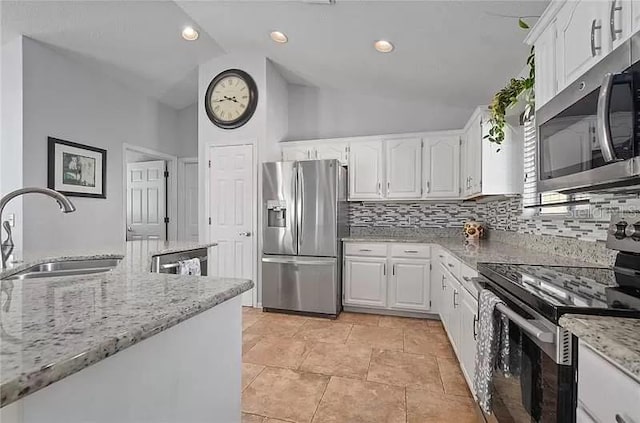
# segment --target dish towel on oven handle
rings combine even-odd
[[[497,296],[487,289],[482,289],[479,296],[479,320],[478,335],[476,351],[476,369],[473,382],[479,405],[487,413],[491,413],[491,403],[493,373],[497,365],[504,373],[508,374],[510,365],[508,320],[503,314],[496,310],[496,305],[504,303]]]
[[[179,262],[179,275],[192,275],[201,276],[201,271],[200,260],[197,258],[187,260],[183,260]]]

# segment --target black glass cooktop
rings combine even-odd
[[[640,271],[625,269],[548,266],[544,265],[480,263],[477,268],[483,276],[488,279],[487,283],[498,287],[538,311],[546,317],[556,322],[562,314],[568,313],[622,316],[640,318]]]

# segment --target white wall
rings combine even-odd
[[[23,187],[22,166],[22,159],[23,155],[22,142],[23,119],[22,80],[23,59],[22,54],[22,36],[3,44],[0,53],[0,173],[0,197],[16,189]],[[12,229],[14,241],[18,249],[22,244],[22,198],[18,197],[11,201],[4,210],[2,218],[6,220],[11,213],[16,215],[17,226]],[[5,239],[4,231],[1,239]]]
[[[177,116],[177,126],[178,139],[177,141],[180,147],[180,157],[197,157],[198,153],[198,110],[197,103],[192,104],[192,105],[178,111]]]
[[[199,164],[200,181],[206,181],[199,186],[200,240],[210,239],[208,220],[208,197],[206,193],[208,188],[208,149],[210,145],[228,145],[253,144],[257,163],[255,179],[256,187],[254,195],[256,199],[254,206],[254,228],[256,251],[253,271],[256,276],[256,287],[259,303],[260,299],[261,282],[259,262],[262,250],[262,235],[260,206],[262,202],[261,198],[262,168],[261,163],[278,160],[280,156],[278,144],[284,137],[287,131],[288,103],[287,84],[270,62],[263,56],[247,54],[235,54],[215,58],[199,67],[198,126]],[[258,91],[258,102],[256,110],[250,121],[242,127],[231,130],[220,129],[209,120],[204,107],[204,97],[208,86],[212,79],[222,71],[231,68],[242,69],[251,75],[256,83]]]
[[[44,44],[25,38],[23,51],[24,61],[24,185],[47,186],[47,137],[50,136],[107,149],[107,199],[71,198],[78,210],[71,214],[61,214],[53,200],[37,196],[24,197],[24,250],[29,253],[50,251],[68,247],[83,247],[88,249],[109,246],[120,247],[125,240],[123,214],[123,169],[122,144],[127,143],[178,156],[193,154],[194,147],[187,148],[177,141],[178,113],[173,109],[141,95],[115,82],[106,75],[100,75],[79,63],[62,56]]]
[[[289,97],[289,112],[287,140],[298,140],[355,136],[457,129],[462,128],[475,108],[475,104],[465,108],[453,107],[425,100],[412,102],[403,100],[341,92],[336,90],[298,85],[290,85],[288,89]]]

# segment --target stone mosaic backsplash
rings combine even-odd
[[[619,210],[640,210],[640,194],[593,194],[588,207],[553,215],[523,215],[522,210],[521,198],[517,197],[484,203],[468,202],[436,203],[426,202],[404,203],[380,203],[374,202],[350,203],[349,212],[350,227],[393,228],[460,228],[467,220],[475,220],[485,223],[488,228],[495,231],[509,231],[537,235],[547,235],[593,241],[602,241],[606,239],[606,232],[611,214]]]

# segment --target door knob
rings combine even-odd
[[[249,237],[251,236],[251,232],[240,232],[239,235],[242,236]]]

